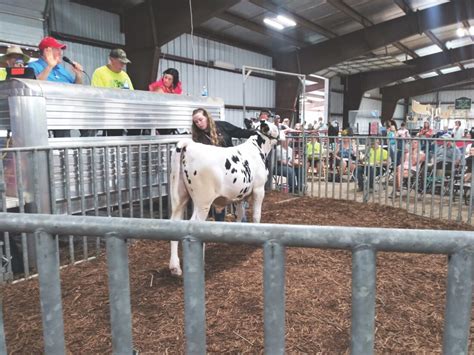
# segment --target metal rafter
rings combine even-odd
[[[395,100],[406,97],[411,97],[428,92],[443,87],[457,83],[474,80],[474,69],[467,69],[456,72],[447,74],[440,76],[423,79],[407,83],[386,87],[382,88],[381,91],[384,99]]]
[[[252,31],[289,43],[297,47],[303,47],[307,46],[307,43],[303,42],[279,32],[272,30],[265,26],[256,23],[252,21],[242,17],[236,15],[229,12],[223,12],[217,15],[221,19],[240,27],[246,28]]]
[[[432,31],[428,30],[423,33],[430,39],[432,43],[436,44],[439,47],[444,51],[448,50],[445,44],[438,39],[432,32]],[[407,14],[413,12],[413,11],[410,5],[406,0],[395,0],[395,3]],[[436,71],[439,75],[443,75],[443,74],[440,70],[436,70]]]
[[[367,53],[375,49],[380,48],[404,38],[409,37],[418,33],[449,25],[467,19],[474,17],[474,0],[465,0],[462,7],[458,2],[451,2],[445,3],[412,13],[390,20],[329,40],[306,47],[298,51],[301,65],[301,72],[308,74],[313,73],[330,66]],[[324,53],[323,57],[320,53]],[[317,56],[318,60],[314,60]]]
[[[314,32],[318,33],[328,38],[333,38],[338,37],[336,33],[317,24],[311,21],[288,10],[282,6],[274,4],[271,0],[248,0],[252,3],[268,11],[290,17],[299,25]]]
[[[375,25],[372,21],[362,15],[341,0],[328,0],[328,3],[356,21],[360,23],[365,28]],[[395,42],[391,44],[403,52],[409,55],[414,58],[419,57],[416,53],[404,45],[398,42]]]
[[[357,86],[362,92],[387,85],[387,84],[415,75],[433,70],[474,58],[474,43],[473,45],[469,45],[413,59],[406,62],[406,66],[394,69],[378,71],[374,71],[356,74],[349,77],[349,82],[357,82]]]

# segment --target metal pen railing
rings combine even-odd
[[[468,354],[473,278],[474,232],[461,231],[409,230],[373,228],[329,227],[238,223],[223,223],[117,218],[112,225],[108,217],[44,215],[32,214],[0,213],[0,223],[2,231],[33,233],[39,256],[39,279],[45,353],[64,353],[65,349],[58,252],[54,234],[100,236],[106,239],[113,353],[132,353],[133,348],[127,239],[178,240],[183,241],[185,324],[186,350],[187,354],[206,354],[205,283],[202,242],[250,244],[262,246],[264,256],[264,344],[266,354],[285,354],[285,249],[291,247],[352,250],[352,301],[351,354],[372,354],[374,350],[374,333],[376,257],[377,252],[405,252],[449,255],[443,342],[443,354]],[[6,341],[0,338],[0,346]],[[0,317],[0,335],[2,322]]]

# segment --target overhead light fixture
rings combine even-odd
[[[463,37],[466,33],[465,29],[460,27],[456,30],[456,33],[458,37]]]
[[[286,27],[292,27],[296,26],[296,22],[293,20],[289,18],[282,15],[278,15],[276,19],[277,21]]]
[[[470,27],[469,30],[469,34],[472,36],[474,36],[474,27]]]
[[[280,23],[274,20],[269,18],[265,18],[263,21],[265,24],[277,30],[282,30],[286,27]]]

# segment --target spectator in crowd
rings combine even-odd
[[[337,137],[339,133],[339,124],[337,121],[333,121],[329,126],[328,130],[329,142],[331,149],[334,149],[335,139],[335,137]]]
[[[100,67],[95,70],[92,76],[91,82],[91,86],[96,87],[108,88],[127,89],[134,90],[133,85],[131,80],[127,73],[124,70],[127,64],[132,63],[127,57],[125,50],[119,49],[111,49],[109,56],[109,60],[108,64]]]
[[[287,179],[288,188],[290,193],[296,193],[302,176],[302,169],[301,164],[299,160],[295,158],[293,150],[289,145],[287,139],[285,139],[280,141],[281,144],[275,148],[276,150],[276,165],[273,170],[274,175],[282,176]]]
[[[354,172],[356,168],[356,150],[354,145],[351,145],[351,141],[350,137],[343,137],[338,143],[336,147],[335,155],[336,161],[336,168],[342,168],[342,171],[340,171],[340,175],[343,176],[348,174],[347,169],[348,167],[350,173],[349,177],[352,177]]]
[[[192,137],[193,141],[208,145],[211,145],[224,147],[228,147],[232,146],[232,138],[248,138],[257,133],[253,132],[255,131],[245,130],[231,124],[231,123],[224,121],[215,121],[204,108],[196,108],[192,114]],[[224,221],[225,215],[225,208],[219,211],[215,210],[215,221]]]
[[[0,64],[4,64],[6,68],[19,67],[23,67],[30,61],[30,57],[24,54],[21,48],[17,46],[10,46],[6,51],[5,55],[0,57]],[[6,70],[0,70],[0,80],[5,80],[7,75]]]
[[[456,146],[452,139],[451,135],[446,134],[441,137],[444,141],[439,145],[437,145],[435,151],[436,167],[438,175],[442,175],[443,165],[445,169],[445,173],[450,175],[453,167],[459,165],[462,157],[462,153]]]
[[[466,158],[465,164],[466,168],[464,176],[464,182],[469,183],[472,181],[472,172],[474,165],[474,145],[469,146],[468,155]]]
[[[280,127],[280,129],[286,129],[290,128],[290,119],[288,118],[284,118]]]
[[[462,128],[461,127],[461,122],[460,120],[456,120],[454,124],[455,124],[453,131],[453,139],[454,137],[456,147],[464,154],[465,146],[465,142],[461,140],[464,139],[464,132]]]
[[[429,121],[425,121],[422,128],[420,130],[417,134],[417,137],[424,138],[431,138],[434,134],[433,130],[430,126],[430,122]],[[430,150],[431,145],[430,141],[425,140],[421,140],[421,148],[423,151],[428,153]]]
[[[61,65],[63,58],[63,52],[66,48],[65,44],[58,42],[54,37],[44,37],[38,45],[40,52],[40,57],[38,60],[28,64],[28,67],[33,68],[37,80],[44,80],[60,83],[83,84],[83,67],[75,61],[71,67],[74,74],[73,75]],[[54,130],[50,132],[56,137],[70,137],[70,130]]]
[[[58,42],[54,37],[44,37],[38,45],[40,52],[40,57],[36,62],[29,63],[28,67],[33,68],[37,79],[63,83],[68,83],[83,84],[83,68],[79,63],[73,62],[74,65],[70,67],[75,75],[73,75],[61,65],[63,56],[63,52],[66,48],[65,44]]]
[[[268,110],[261,110],[261,112],[259,114],[259,120],[263,120],[268,121],[271,116],[271,112]]]
[[[317,137],[313,136],[311,136],[309,142],[307,142],[306,147],[306,155],[308,163],[308,166],[314,171],[315,169],[317,174],[318,173],[320,157],[322,153],[321,149],[321,145]]]
[[[319,117],[317,122],[315,123],[314,128],[316,130],[320,130],[323,126],[324,125],[323,121],[323,117]]]
[[[281,119],[280,115],[276,114],[278,115],[275,115],[273,122],[278,128],[281,123]]]
[[[182,94],[182,85],[179,79],[179,71],[173,68],[169,68],[164,71],[162,76],[159,80],[154,82],[149,85],[149,91],[160,93],[175,94]]]
[[[400,126],[400,129],[398,129],[397,134],[396,136],[402,138],[411,138],[409,130],[406,127],[406,126],[405,122],[402,122]]]
[[[371,143],[371,147],[367,156],[366,162],[366,166],[361,166],[357,169],[356,176],[358,184],[358,191],[363,191],[364,183],[364,175],[368,176],[369,188],[373,190],[373,187],[375,176],[382,174],[381,166],[382,170],[387,164],[388,158],[388,152],[380,146],[380,141],[376,139]]]
[[[397,124],[390,123],[390,125],[389,129],[387,133],[390,156],[390,157],[392,164],[394,164],[397,156],[397,141],[395,138],[397,134],[396,125]]]
[[[396,189],[396,193],[400,192],[402,178],[407,178],[412,172],[416,172],[424,161],[426,157],[424,152],[419,149],[419,140],[413,140],[407,143],[403,159],[403,169],[401,163],[397,168],[395,185]]]

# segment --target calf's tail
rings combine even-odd
[[[188,139],[185,139],[178,142],[175,148],[172,153],[171,157],[170,166],[170,194],[172,206],[173,210],[178,204],[181,199],[182,195],[186,193],[186,188],[182,180],[181,167],[181,162],[182,154],[185,152],[188,145],[192,141]]]

